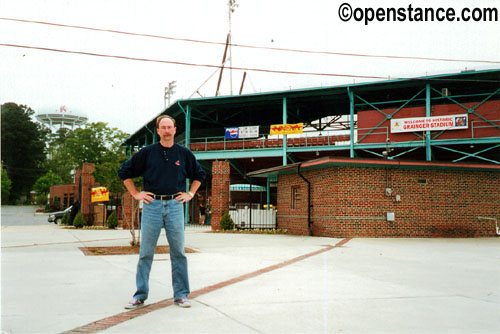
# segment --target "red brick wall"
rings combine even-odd
[[[478,216],[500,218],[500,174],[492,172],[398,169],[389,169],[377,168],[333,167],[301,173],[312,183],[311,187],[313,234],[317,236],[340,237],[465,237],[496,236],[495,223],[490,220],[479,220]],[[295,234],[308,235],[307,220],[307,184],[297,174],[279,175],[278,182],[278,228],[284,228]],[[291,187],[299,185],[301,198],[296,209],[291,209]],[[386,212],[395,212],[395,221],[391,222],[386,219]],[[392,196],[385,196],[386,183],[393,191]],[[397,202],[394,195],[400,195],[401,201]]]
[[[52,203],[54,199],[57,195],[60,201],[60,204],[58,210],[62,210],[65,209],[63,201],[65,193],[66,194],[73,194],[73,198],[75,202],[78,198],[78,185],[72,184],[63,184],[59,185],[55,185],[50,187],[50,198]]]
[[[211,222],[212,230],[220,230],[220,222],[221,218],[225,211],[229,206],[229,201],[230,171],[230,167],[229,162],[225,161],[214,161],[212,164],[212,217]]]
[[[81,206],[81,210],[82,214],[87,222],[89,224],[90,213],[91,207],[90,209],[91,201],[91,188],[96,186],[95,180],[91,173],[95,170],[95,164],[91,163],[83,163],[81,172],[82,178],[82,191]]]

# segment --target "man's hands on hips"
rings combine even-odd
[[[193,198],[189,192],[181,192],[175,199],[183,203],[190,201]]]
[[[134,198],[134,199],[138,201],[143,200],[145,204],[148,204],[154,200],[154,194],[151,192],[146,192],[142,191],[137,193],[133,196]]]

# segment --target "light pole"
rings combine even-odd
[[[231,96],[233,94],[232,87],[233,87],[232,82],[232,50],[231,46],[232,42],[231,29],[231,17],[235,10],[235,9],[240,5],[236,4],[236,0],[228,0],[228,5],[229,9],[228,13],[229,21],[229,51],[230,71],[230,92]]]
[[[169,83],[167,87],[165,87],[164,100],[164,108],[166,109],[170,104],[170,99],[172,95],[173,95],[175,91],[174,90],[176,86],[176,82],[175,80],[170,82]]]

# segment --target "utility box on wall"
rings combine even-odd
[[[387,221],[395,221],[395,213],[393,212],[387,212],[386,217]]]

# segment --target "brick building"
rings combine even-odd
[[[265,177],[271,175],[278,175],[277,226],[294,234],[333,237],[476,237],[495,236],[498,229],[494,219],[500,220],[500,166],[496,165],[383,160],[379,159],[358,159],[325,157],[320,159],[253,172],[248,175]]]
[[[212,201],[212,229],[218,229],[222,213],[233,203],[259,203],[278,206],[278,228],[288,228],[292,233],[334,236],[398,236],[495,235],[495,228],[481,228],[494,224],[494,220],[477,221],[479,216],[499,219],[498,198],[493,187],[498,187],[498,167],[500,163],[500,70],[469,71],[412,78],[232,96],[184,99],[170,105],[158,115],[169,115],[176,119],[176,141],[191,149],[207,174],[204,197]],[[130,156],[141,147],[158,142],[155,117],[125,140],[123,145]],[[266,198],[248,193],[246,197],[230,193],[230,185],[249,183],[266,188]],[[276,134],[271,128],[301,124],[303,128],[303,134]],[[197,217],[198,202],[186,203],[186,218]],[[313,160],[322,157],[336,157],[350,162],[332,161],[312,167]],[[466,199],[443,206],[445,196]],[[238,138],[225,137],[226,130],[238,132]],[[311,179],[311,192],[306,191],[306,180]],[[299,165],[303,169],[302,178],[296,171]],[[305,194],[309,194],[310,205],[306,204]],[[267,180],[256,176],[268,175]],[[417,206],[404,209],[413,203]]]
[[[59,209],[65,209],[74,203],[79,200],[81,203],[81,211],[87,221],[91,213],[91,188],[96,187],[97,185],[92,174],[95,169],[95,164],[91,163],[83,163],[81,170],[77,170],[75,174],[74,184],[67,184],[55,185],[50,187],[50,201],[53,202],[56,197],[60,199]],[[81,195],[80,192],[80,179],[81,181]]]

